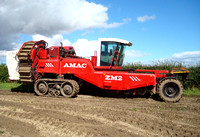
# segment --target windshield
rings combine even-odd
[[[116,42],[102,42],[101,45],[101,53],[100,62],[100,66],[114,66],[116,63],[116,66],[122,66],[123,61],[124,57],[125,46],[123,44]]]

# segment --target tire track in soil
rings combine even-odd
[[[139,113],[134,114],[134,115],[129,113],[127,117],[127,112],[125,113],[119,111],[117,112],[112,109],[113,110],[106,110],[106,114],[104,109],[100,109],[96,111],[90,111],[84,108],[85,107],[79,107],[83,109],[76,109],[71,105],[67,107],[65,106],[57,106],[49,105],[51,106],[45,105],[39,105],[38,108],[45,109],[55,110],[58,111],[72,115],[85,118],[94,119],[107,125],[109,124],[111,126],[118,127],[122,127],[121,130],[126,130],[129,132],[133,132],[137,134],[138,135],[140,135],[140,133],[151,136],[160,135],[167,136],[171,135],[176,136],[188,135],[191,136],[200,134],[194,131],[196,130],[189,130],[188,131],[188,127],[192,127],[189,129],[194,129],[194,126],[191,126],[187,124],[181,123],[174,122],[173,121],[165,120],[162,119],[149,114]],[[68,111],[63,111],[62,109],[66,110]],[[198,130],[198,127],[195,129]]]
[[[100,117],[96,115],[82,113],[81,111],[64,111],[59,108],[61,107],[57,107],[50,105],[52,106],[44,105],[40,105],[40,106],[36,108],[41,109],[50,110],[52,111],[64,113],[68,115],[74,116],[79,118],[79,120],[82,119],[87,119],[87,122],[91,120],[102,124],[107,124],[105,125],[113,128],[112,130],[116,128],[122,132],[123,130],[124,132],[122,135],[128,134],[126,132],[129,132],[131,136],[135,135],[139,135],[142,136],[142,134],[151,135],[156,135],[156,134],[149,132],[148,133],[144,130],[137,127],[121,121],[115,121],[107,119],[102,116]],[[118,131],[113,132],[116,134],[118,132]],[[117,135],[121,135],[119,134],[117,134]],[[80,122],[82,123],[81,120]],[[90,129],[91,130],[92,126]],[[109,127],[105,127],[107,128]]]
[[[39,131],[41,131],[41,134],[45,136],[47,135],[50,136],[78,136],[78,134],[74,133],[69,130],[60,130],[59,126],[63,127],[66,126],[67,128],[67,125],[63,124],[64,122],[52,118],[47,116],[49,114],[44,114],[40,112],[39,112],[31,107],[24,104],[20,102],[15,102],[14,104],[13,99],[11,102],[7,101],[4,101],[3,104],[1,100],[0,102],[1,106],[0,111],[0,115],[16,120],[18,120],[25,123],[29,123],[36,126]],[[52,129],[52,131],[44,130],[42,129]],[[10,107],[13,106],[15,107]],[[24,111],[27,110],[29,111]]]
[[[62,127],[68,127],[61,121],[56,120],[58,119],[52,119],[51,117],[45,116],[39,116],[35,114],[30,114],[32,115],[25,113],[20,113],[4,110],[0,112],[1,115],[12,119],[20,121],[26,123],[28,123],[35,126],[38,131],[40,132],[41,136],[79,136],[75,133],[77,132],[71,132],[70,128],[69,130],[66,128],[64,131]]]
[[[8,92],[8,94],[3,93],[3,95],[0,90],[0,116],[6,117],[15,120],[30,124],[36,127],[41,136],[117,136],[187,136],[200,136],[200,131],[197,129],[200,129],[199,116],[198,117],[199,111],[199,105],[198,99],[193,99],[183,98],[183,100],[177,103],[171,105],[165,104],[166,110],[161,111],[162,104],[160,102],[149,99],[129,99],[107,98],[88,96],[82,95],[75,99],[57,98],[38,97],[33,95],[23,94],[22,93],[13,95]],[[171,106],[178,107],[186,102],[186,106],[190,106],[190,110],[187,110],[180,112],[170,108]],[[129,110],[134,107],[138,108],[138,111]]]
[[[23,108],[23,112],[24,113],[16,111],[16,110],[20,110],[18,108],[14,108],[16,109],[15,111],[17,112],[13,112],[10,107],[5,108],[7,107],[4,106],[2,110],[1,108],[0,114],[9,118],[11,118],[15,120],[18,120],[22,122],[26,122],[35,125],[40,132],[42,130],[41,135],[60,136],[94,136],[94,134],[94,132],[91,132],[92,128],[95,131],[95,130],[99,130],[106,131],[105,127],[104,127],[101,122],[100,127],[97,121],[86,116],[81,116],[70,113],[69,112],[67,117],[66,113],[64,114],[59,114],[57,111],[54,113],[51,106],[43,110],[45,112],[41,112],[41,109],[34,109],[33,112],[26,112]],[[78,130],[72,127],[71,129],[71,126],[72,126],[76,127],[81,125],[81,123],[88,123],[86,124],[82,124],[83,126],[87,125],[87,126],[90,130],[91,133],[87,132],[88,133],[84,133],[84,129],[80,128]],[[111,127],[111,128],[107,126],[106,128],[113,130],[113,133],[116,133],[119,135],[124,135],[126,134],[130,136],[131,135],[136,135],[134,134],[128,134],[125,132],[120,131],[120,133],[117,133],[118,132],[115,128]],[[43,127],[44,128],[51,129],[54,131],[58,131],[56,133],[43,130],[42,132]],[[105,134],[103,133],[98,134],[98,131],[95,135],[96,136],[101,136]],[[61,118],[56,118],[62,115],[66,116],[65,117],[65,119]],[[34,113],[39,111],[40,112],[40,116],[37,115]],[[76,123],[77,122],[79,124],[73,124],[74,122]],[[58,114],[56,115],[55,115],[56,112]],[[66,118],[70,118],[71,119],[66,119]],[[72,122],[71,125],[69,123]],[[93,125],[97,125],[96,127]],[[67,129],[69,130],[64,130]]]

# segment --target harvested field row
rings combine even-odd
[[[0,91],[0,131],[2,131],[0,135],[5,136],[200,136],[200,97],[184,97],[177,103],[167,103],[158,101],[151,98],[125,98],[103,97],[83,95],[80,95],[76,98],[59,98],[35,96],[33,93],[25,93],[5,91]]]

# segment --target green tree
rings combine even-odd
[[[8,71],[8,70],[5,64],[0,64],[0,82],[8,82],[8,76],[9,78]]]

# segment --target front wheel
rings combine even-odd
[[[161,98],[163,100],[167,102],[177,102],[181,99],[183,92],[184,88],[183,90],[183,86],[179,80],[173,79],[167,79],[159,83],[158,87],[158,91],[159,95]]]

